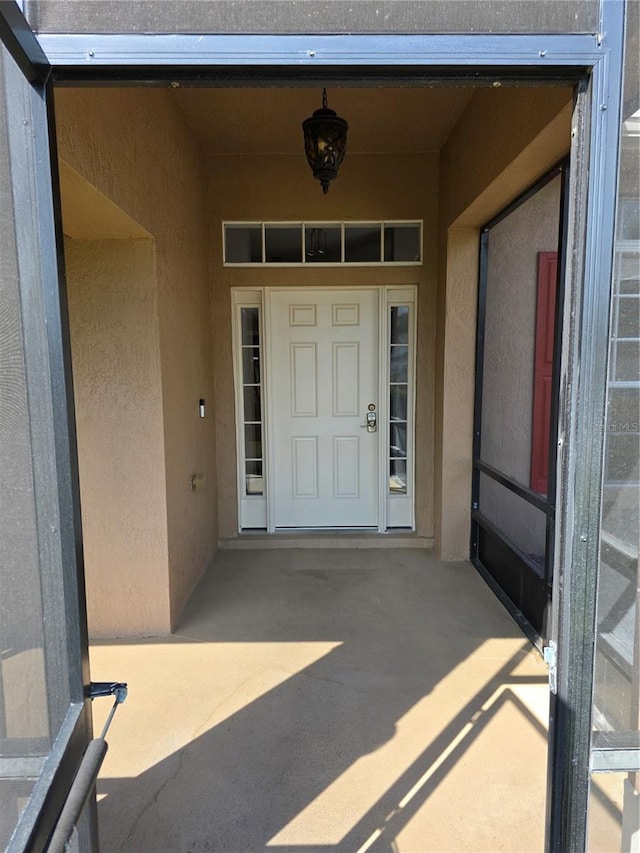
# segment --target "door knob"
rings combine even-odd
[[[373,433],[377,431],[377,416],[375,410],[371,410],[371,406],[369,411],[367,412],[365,424],[360,424],[361,428],[366,428],[368,432]]]

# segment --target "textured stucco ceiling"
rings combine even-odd
[[[321,105],[321,88],[311,88],[178,89],[171,94],[207,154],[249,153],[300,153],[302,149],[301,122]],[[329,106],[349,122],[348,148],[351,153],[381,153],[438,151],[473,95],[474,88],[335,88],[328,91]]]

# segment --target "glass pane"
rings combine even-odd
[[[225,225],[225,263],[262,263],[262,229],[260,225],[249,226],[245,225]]]
[[[633,657],[636,580],[633,563],[625,555],[618,538],[608,535],[603,540],[601,555],[600,580],[598,649],[594,677],[594,722],[597,729],[627,731],[638,726],[631,718],[634,698]]]
[[[302,263],[302,231],[301,226],[281,226],[267,225],[265,229],[265,260],[269,263]]]
[[[381,261],[380,252],[381,225],[377,224],[368,226],[353,226],[347,225],[345,229],[345,261],[354,263],[377,262]]]
[[[558,246],[561,180],[558,176],[540,189],[490,230],[488,240],[481,430],[481,459],[521,483],[544,494],[547,486],[551,361],[552,354],[543,346],[536,357],[536,341],[553,340],[555,276],[554,259]]]
[[[341,261],[341,226],[305,226],[305,256],[307,263],[337,263]]]
[[[479,511],[487,518],[509,539],[526,554],[539,570],[542,576],[545,564],[546,518],[543,512],[496,481],[481,473],[480,478]]]
[[[597,607],[596,655],[593,697],[593,726],[596,731],[619,733],[621,745],[632,740],[640,727],[640,615],[638,607],[640,519],[640,380],[638,358],[640,342],[640,301],[637,296],[640,282],[640,238],[638,216],[640,176],[640,151],[637,62],[638,16],[635,4],[629,4],[626,61],[631,63],[631,75],[625,67],[625,93],[622,101],[628,111],[623,116],[620,155],[619,194],[617,224],[617,248],[612,285],[611,361],[614,368],[608,394]],[[590,850],[631,850],[637,847],[640,836],[640,799],[638,774],[600,773],[592,777],[589,819]],[[626,382],[624,387],[615,386],[615,380]]]
[[[402,382],[406,383],[408,380],[408,346],[392,346],[390,356],[390,382]]]
[[[245,424],[245,457],[247,460],[254,459],[262,459],[261,424]]]
[[[640,411],[638,407],[638,395],[636,387],[625,386],[610,389],[609,407],[607,421],[607,429],[609,433],[629,433],[636,434],[638,430],[638,422],[640,418]]]
[[[66,535],[73,520],[65,517],[60,525],[58,512],[66,500],[70,471],[58,469],[53,435],[52,377],[59,354],[60,328],[50,302],[32,297],[39,292],[57,293],[56,259],[53,242],[53,211],[47,201],[46,187],[50,185],[48,146],[43,127],[46,104],[28,83],[0,43],[0,209],[2,213],[0,245],[0,849],[4,850],[21,816],[73,698],[80,699],[79,668],[80,651],[73,597],[73,574],[76,567]],[[54,357],[45,363],[47,323]],[[65,426],[58,421],[56,438],[65,444]],[[66,779],[58,778],[60,796],[65,796]],[[53,391],[65,395],[64,382],[58,374],[59,385]],[[41,780],[44,795],[49,777]],[[63,597],[68,596],[68,614]]]
[[[636,198],[623,198],[619,200],[619,227],[618,238],[622,241],[640,241],[640,201]]]
[[[407,385],[390,385],[390,417],[392,421],[396,420],[407,421]]]
[[[36,782],[28,780],[2,779],[0,783],[0,841],[1,849],[5,849],[7,843],[27,803]]]
[[[640,381],[640,343],[637,341],[619,341],[616,346],[614,381],[632,382],[636,382]]]
[[[640,300],[637,296],[631,295],[623,295],[619,297],[618,314],[618,323],[616,331],[616,337],[621,338],[636,338],[640,337]]]
[[[259,307],[251,307],[249,308],[241,308],[242,345],[259,345]]]
[[[406,306],[391,307],[391,344],[408,344],[409,314],[410,307]]]
[[[244,420],[247,422],[254,421],[261,422],[261,411],[260,386],[244,386]]]
[[[609,434],[607,441],[607,450],[605,458],[605,487],[609,487],[615,484],[623,486],[627,480],[630,468],[637,467],[640,447],[640,437],[637,433],[629,435],[624,433]]]
[[[0,338],[4,345],[0,346],[0,549],[2,556],[0,563],[0,757],[46,755],[51,741],[45,667],[45,647],[36,507],[34,498],[27,382],[16,249],[16,232],[12,215],[13,203],[8,169],[0,169],[0,200],[3,213],[3,226],[0,230]],[[4,109],[4,87],[22,78],[8,54],[1,47],[0,64],[0,163],[8,163],[6,115]]]
[[[619,281],[619,291],[621,294],[636,295],[640,294],[640,248],[630,252],[628,248],[629,243],[625,243],[625,249],[618,254],[617,262],[619,269],[615,272]]]
[[[260,384],[260,352],[258,347],[246,347],[242,349],[243,373],[243,384]]]
[[[634,788],[633,782],[626,773],[599,773],[591,775],[591,782],[589,802],[588,835],[587,853],[631,853],[634,849],[631,839],[635,830],[636,839],[640,833],[640,796]]]
[[[420,225],[384,225],[384,260],[388,262],[420,262]]]
[[[407,494],[407,464],[406,460],[391,459],[389,470],[389,491],[393,494]]]
[[[390,427],[390,457],[400,457],[405,458],[407,455],[407,428],[406,424],[392,423]]]
[[[263,493],[262,461],[248,461],[245,463],[246,479],[246,495],[262,495]]]

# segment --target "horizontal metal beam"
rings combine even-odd
[[[631,773],[640,772],[640,749],[618,749],[614,750],[593,750],[591,757],[591,764],[590,768],[592,772],[610,772]]]
[[[0,756],[0,780],[36,779],[40,776],[48,756],[33,756],[11,757]]]
[[[479,459],[475,459],[473,463],[474,467],[518,496],[544,513],[546,513],[548,508],[548,501],[546,496],[543,496],[505,474],[493,466],[486,463]]]
[[[592,748],[590,766],[591,772],[640,772],[640,731],[597,731],[592,735]]]
[[[541,69],[557,66],[582,66],[595,64],[602,56],[595,35],[530,35],[522,36],[477,34],[467,35],[295,35],[89,34],[53,34],[41,33],[36,36],[51,65],[88,69],[107,66],[171,66],[175,67],[238,66],[294,66],[308,70],[320,66],[453,66],[457,67],[508,66],[536,66]]]

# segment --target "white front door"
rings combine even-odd
[[[274,527],[279,528],[338,528],[377,527],[379,522],[379,332],[379,294],[377,290],[305,290],[301,291],[272,291],[269,296],[268,315],[269,334],[273,496],[274,500]],[[376,431],[369,431],[366,425],[368,413],[376,416]]]

